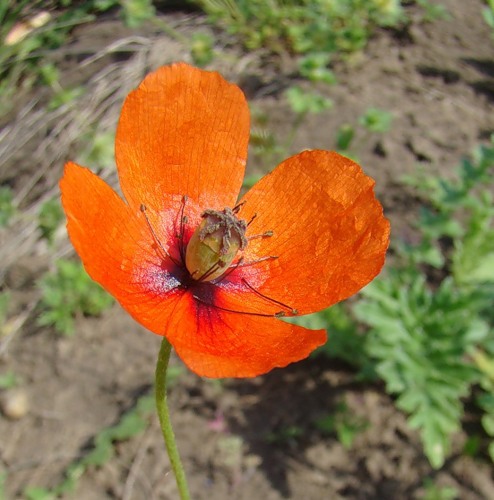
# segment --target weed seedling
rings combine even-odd
[[[102,288],[89,278],[81,264],[70,260],[61,260],[57,262],[55,271],[47,273],[41,280],[39,285],[42,295],[40,303],[42,310],[39,320],[39,324],[45,326],[53,326],[58,332],[69,336],[74,333],[74,319],[77,314],[96,316],[100,314],[112,304],[113,300]]]

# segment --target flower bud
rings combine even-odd
[[[235,258],[239,250],[243,250],[247,244],[245,233],[247,226],[244,220],[238,219],[233,210],[226,208],[222,211],[207,210],[202,214],[203,220],[193,234],[187,246],[186,255],[186,266],[192,278],[202,281],[211,281],[221,276],[228,268]]]

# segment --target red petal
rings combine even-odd
[[[273,236],[250,241],[244,255],[245,261],[252,261],[269,255],[279,257],[239,270],[257,290],[271,299],[280,301],[305,314],[323,309],[354,294],[373,279],[381,271],[389,241],[389,222],[384,218],[382,209],[373,192],[374,181],[364,173],[356,163],[334,152],[318,151],[307,151],[286,160],[271,173],[260,180],[245,196],[241,216],[247,220],[257,213],[247,236],[273,230]],[[266,312],[272,312],[277,309],[266,301]],[[259,303],[259,297],[252,296],[252,303]]]
[[[249,134],[249,110],[243,94],[237,86],[230,84],[217,73],[205,71],[181,63],[163,67],[147,76],[137,89],[129,94],[124,103],[116,135],[116,159],[123,193],[131,206],[138,207],[141,203],[158,212],[164,207],[164,194],[189,196],[203,208],[221,209],[235,204],[243,179]]]
[[[61,181],[62,203],[67,216],[67,229],[73,245],[80,256],[89,275],[115,297],[128,312],[140,323],[155,333],[162,334],[169,315],[183,292],[177,289],[178,282],[166,272],[172,269],[163,266],[163,259],[141,212],[132,209],[103,181],[87,169],[72,163],[68,163]],[[161,234],[164,239],[172,233],[171,225],[174,220],[168,219],[168,227],[165,221],[161,227]]]
[[[251,377],[263,374],[277,367],[282,367],[305,358],[315,349],[326,342],[326,332],[322,330],[312,331],[299,326],[289,324],[277,319],[225,312],[217,307],[229,308],[228,300],[218,300],[213,307],[196,302],[190,294],[184,294],[167,323],[166,336],[186,365],[198,375],[215,378],[234,377]]]

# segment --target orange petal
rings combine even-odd
[[[306,151],[283,162],[270,174],[261,179],[241,200],[245,202],[240,215],[247,220],[257,214],[250,226],[247,236],[273,230],[273,236],[251,240],[244,254],[245,261],[253,261],[265,256],[279,257],[244,268],[244,275],[258,291],[271,299],[280,301],[305,314],[323,309],[354,294],[373,279],[381,271],[389,241],[389,222],[384,218],[382,209],[373,192],[374,180],[364,174],[356,163],[334,152],[318,151]],[[272,308],[266,300],[266,312],[272,312]]]
[[[251,377],[263,374],[277,367],[282,367],[305,358],[315,349],[326,342],[326,332],[322,330],[312,331],[299,326],[289,324],[277,319],[230,313],[223,311],[218,307],[229,308],[228,300],[216,300],[214,307],[198,303],[193,299],[191,294],[184,294],[169,319],[166,330],[166,336],[186,365],[193,371],[201,376],[216,378],[231,377]]]
[[[163,263],[163,259],[141,212],[132,209],[103,181],[87,169],[72,163],[68,163],[60,183],[62,194],[62,203],[67,216],[67,227],[70,238],[89,275],[115,297],[136,320],[155,333],[163,334],[166,321],[171,311],[183,292],[179,290],[177,280],[171,276],[172,267],[168,259],[168,268]]]
[[[238,87],[229,83],[218,73],[200,70],[183,63],[161,68],[147,76],[137,89],[129,94],[124,103],[116,135],[116,159],[123,193],[131,206],[138,207],[142,203],[158,212],[162,210],[164,194],[189,196],[203,208],[221,209],[235,204],[242,183],[246,161],[249,132],[249,111],[244,95]]]

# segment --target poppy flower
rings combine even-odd
[[[306,151],[285,160],[238,201],[246,163],[250,122],[248,106],[242,91],[215,72],[203,71],[182,63],[160,68],[149,76],[125,99],[116,134],[116,161],[123,198],[91,171],[69,161],[60,183],[69,236],[89,275],[111,293],[134,319],[154,333],[165,336],[188,367],[199,375],[210,377],[251,377],[302,359],[327,340],[325,330],[311,330],[286,322],[282,318],[317,312],[356,293],[381,271],[389,238],[389,225],[373,192],[374,182],[356,163],[336,153],[318,150]]]

